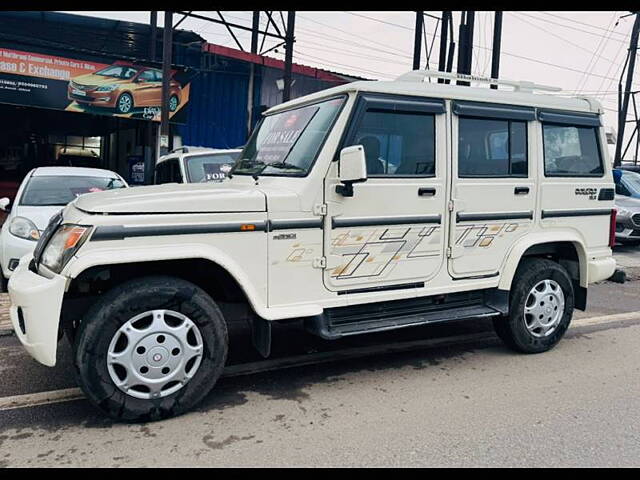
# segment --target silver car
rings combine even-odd
[[[617,212],[616,227],[616,240],[621,243],[640,243],[640,174],[628,170],[614,169],[613,173],[616,189],[615,203]]]

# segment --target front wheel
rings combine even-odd
[[[227,355],[228,339],[226,324],[218,307],[208,294],[192,283],[173,277],[153,276],[128,281],[106,293],[87,313],[81,322],[75,337],[75,365],[79,385],[92,403],[115,420],[134,422],[157,420],[181,414],[196,405],[213,387],[223,370]]]
[[[133,97],[128,93],[122,93],[118,98],[116,105],[116,110],[118,114],[127,114],[131,112],[134,106],[133,101]]]
[[[509,348],[522,353],[541,353],[553,348],[563,337],[571,321],[574,307],[574,293],[571,280],[565,269],[557,263],[546,259],[524,259],[515,274],[510,297],[510,310],[508,316],[494,319],[494,327],[498,335]]]

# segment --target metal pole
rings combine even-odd
[[[161,118],[161,135],[169,136],[169,110],[168,106],[169,102],[169,85],[171,73],[172,47],[172,12],[168,11],[164,11],[164,18],[163,43],[162,78],[162,95]]]
[[[294,40],[295,16],[295,11],[288,11],[287,20],[287,29],[285,37],[285,60],[284,79],[283,102],[290,100],[291,93],[292,73],[293,46]]]
[[[144,164],[145,168],[144,173],[144,184],[153,184],[153,174],[157,157],[156,152],[155,144],[153,141],[153,133],[154,123],[152,120],[148,120],[146,126],[146,151],[144,157]],[[150,16],[150,33],[149,58],[152,62],[156,62],[157,38],[157,11],[151,11]]]
[[[250,66],[247,101],[247,139],[251,133],[253,124],[254,83],[255,79],[255,63],[251,61]],[[258,50],[258,37],[259,29],[260,11],[253,11],[252,29],[251,38],[251,54],[257,54]]]
[[[496,11],[494,18],[494,24],[492,60],[491,73],[491,77],[497,79],[499,75],[500,54],[501,44],[502,22],[503,11]],[[493,83],[490,87],[492,89],[496,89],[499,87]]]
[[[417,11],[416,14],[415,32],[414,39],[413,66],[413,70],[419,70],[420,66],[421,51],[422,37],[422,31],[424,18],[423,17],[424,11]]]
[[[467,73],[466,63],[467,59],[467,55],[466,53],[468,46],[468,27],[466,24],[466,12],[461,12],[461,20],[459,26],[458,41],[459,45],[457,63],[457,73]],[[457,81],[455,85],[469,85],[469,82],[463,81]]]
[[[441,23],[442,23],[440,43],[439,54],[439,60],[438,71],[445,71],[446,67],[447,53],[448,27],[448,17],[451,13],[448,11],[443,11]],[[438,83],[442,83],[444,79],[438,79]]]
[[[472,70],[472,61],[473,57],[472,55],[473,47],[474,29],[475,11],[467,11],[467,49],[466,56],[467,56],[465,64],[467,74],[471,74]]]
[[[640,30],[640,14],[636,13],[636,16],[631,36],[629,51],[629,61],[626,82],[622,104],[619,114],[618,125],[618,138],[616,144],[616,148],[614,160],[614,167],[620,166],[622,160],[621,153],[629,101],[633,78],[638,45],[638,38]]]

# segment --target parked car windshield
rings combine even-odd
[[[617,170],[614,173],[614,180],[616,184],[616,189],[617,193],[633,197],[640,198],[640,174],[631,171]],[[619,175],[615,173],[619,171]]]
[[[102,191],[112,189],[125,187],[125,184],[119,179],[115,177],[68,176],[42,176],[32,177],[28,182],[23,193],[20,204],[26,206],[50,206],[65,205],[73,200],[82,194]]]
[[[187,175],[187,181],[191,183],[214,181],[220,181],[224,179],[241,153],[239,152],[223,152],[214,154],[198,155],[185,157],[185,164]]]
[[[117,66],[111,66],[106,68],[95,73],[97,75],[109,77],[119,78],[126,79],[131,78],[136,75],[137,70],[133,68],[129,67]]]
[[[310,169],[326,137],[344,102],[346,97],[339,97],[313,104],[272,114],[265,117],[256,129],[242,152],[232,172],[235,175],[257,175],[305,176]]]

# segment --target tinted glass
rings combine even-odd
[[[77,197],[83,194],[125,187],[124,183],[118,178],[73,176],[39,176],[37,177],[32,177],[28,182],[23,193],[20,204],[27,206],[40,206],[65,205],[73,200]]]
[[[156,166],[155,175],[155,184],[174,183],[182,183],[182,176],[180,171],[180,167],[177,160],[174,159],[161,162]]]
[[[435,124],[434,115],[420,112],[398,112],[374,110],[365,112],[350,142],[344,146],[360,145],[364,147],[367,166],[367,175],[372,176],[433,176],[435,171]]]
[[[626,196],[640,197],[640,174],[634,172],[626,171],[622,173],[619,184],[616,184],[616,189],[619,185],[627,191]]]
[[[526,123],[521,121],[499,120],[459,117],[458,172],[458,177],[526,177],[528,173]]]
[[[155,81],[155,76],[153,71],[147,70],[140,74],[138,78],[147,81]]]
[[[601,176],[604,172],[597,140],[597,129],[593,127],[583,127],[547,124],[543,124],[545,175],[550,176]]]
[[[344,102],[345,98],[341,97],[267,116],[255,130],[241,154],[232,174],[246,175],[250,174],[279,175],[306,175],[313,163],[319,150]]]
[[[191,183],[213,181],[222,181],[230,170],[233,165],[238,154],[236,153],[221,153],[214,154],[191,156],[185,158],[185,163],[188,180]]]

